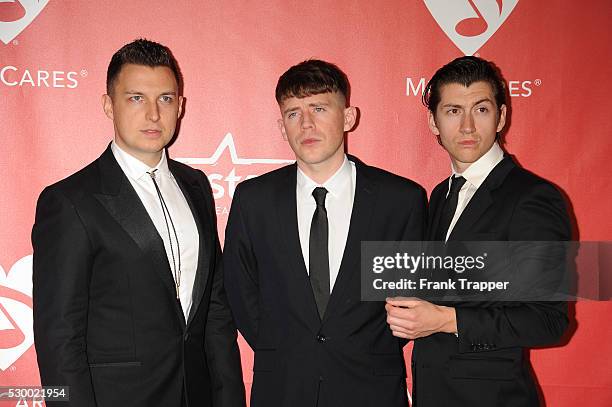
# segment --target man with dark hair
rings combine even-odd
[[[565,241],[570,239],[569,219],[562,196],[552,184],[517,166],[509,155],[504,154],[497,140],[506,123],[507,109],[504,83],[493,64],[476,57],[469,56],[456,59],[438,70],[427,85],[423,100],[429,111],[429,127],[450,156],[452,176],[437,185],[431,195],[427,239],[433,241]],[[557,343],[568,326],[566,303],[556,302],[464,302],[440,305],[413,298],[395,298],[387,301],[388,322],[395,336],[414,340],[412,368],[413,376],[413,401],[415,407],[442,406],[538,406],[539,401],[529,362],[524,351],[526,347],[545,346]]]
[[[403,347],[406,342],[393,336],[385,323],[386,315],[383,302],[360,302],[360,253],[362,241],[419,240],[423,237],[426,200],[424,190],[414,182],[363,163],[356,158],[345,154],[345,134],[355,126],[357,111],[348,104],[349,86],[345,74],[332,64],[317,60],[309,60],[292,67],[280,77],[275,91],[281,114],[278,126],[295,154],[297,163],[241,183],[236,190],[226,230],[224,260],[227,293],[238,328],[255,352],[254,373],[251,401],[252,407],[328,407],[347,406],[406,407],[407,401]]]
[[[182,111],[179,68],[168,48],[149,40],[136,40],[117,51],[108,67],[107,92],[102,98],[104,112],[114,123],[115,139],[97,160],[73,175],[45,189],[39,198],[32,236],[34,252],[33,279],[34,331],[41,381],[44,386],[69,386],[69,403],[46,402],[48,406],[54,405],[83,407],[152,406],[246,406],[235,329],[223,287],[220,247],[216,227],[214,204],[208,181],[203,173],[168,158],[165,149],[174,136],[177,121]]]

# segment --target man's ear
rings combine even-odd
[[[277,122],[279,129],[281,133],[282,138],[286,141],[288,140],[284,123],[282,119],[278,119]]]
[[[496,130],[498,134],[504,127],[506,123],[506,120],[507,108],[505,104],[500,106],[500,114],[498,124]]]
[[[178,110],[177,119],[181,119],[180,118],[182,114],[184,101],[184,97],[183,96],[179,96],[178,99]]]
[[[356,123],[357,117],[357,108],[353,106],[350,106],[344,109],[344,131],[346,132],[352,130]]]
[[[438,128],[437,127],[435,120],[435,116],[433,112],[429,111],[428,112],[428,124],[431,131],[434,135],[439,136],[440,136],[440,132]]]
[[[111,97],[107,94],[103,94],[101,99],[104,112],[109,119],[114,120],[113,108],[112,101]]]

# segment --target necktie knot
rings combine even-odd
[[[466,180],[465,178],[461,176],[457,176],[453,175],[451,179],[451,185],[450,189],[449,196],[458,194],[458,193],[464,184],[465,184]]]
[[[325,201],[326,195],[328,192],[326,188],[322,187],[317,187],[313,190],[312,194],[316,202],[316,205],[325,208]]]

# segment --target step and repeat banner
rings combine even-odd
[[[313,57],[336,63],[347,73],[352,85],[351,103],[360,109],[359,126],[348,135],[348,151],[364,161],[420,182],[428,191],[450,172],[449,159],[427,127],[427,113],[420,100],[424,85],[438,67],[461,55],[477,55],[497,63],[508,83],[511,100],[511,118],[503,147],[525,167],[556,184],[563,192],[570,208],[576,241],[612,240],[610,213],[612,164],[612,128],[610,95],[612,3],[608,0],[575,1],[491,0],[443,0],[225,1],[106,0],[102,1],[50,0],[0,0],[0,385],[39,385],[32,329],[31,232],[37,196],[44,187],[71,174],[99,156],[113,137],[112,122],[104,115],[101,104],[107,65],[114,51],[141,36],[168,45],[178,60],[184,76],[185,111],[177,139],[170,149],[170,156],[203,170],[212,182],[221,238],[236,184],[291,162],[292,152],[277,128],[278,110],[274,97],[276,80],[289,66]],[[560,346],[529,351],[546,406],[612,406],[612,302],[584,302],[571,304],[572,327]],[[245,384],[250,388],[253,353],[241,342]],[[410,344],[406,349],[406,361],[410,365]],[[15,400],[0,405],[16,406]]]

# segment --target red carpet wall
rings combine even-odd
[[[164,43],[173,50],[184,72],[186,105],[177,142],[170,148],[170,155],[204,170],[213,182],[220,230],[224,228],[235,184],[278,167],[292,158],[292,152],[278,130],[274,89],[278,76],[291,65],[314,56],[337,63],[348,75],[352,84],[352,104],[361,108],[360,124],[348,137],[349,151],[365,161],[418,181],[429,190],[450,172],[448,158],[426,126],[426,111],[419,101],[423,86],[435,69],[458,56],[475,54],[496,62],[510,84],[512,114],[505,147],[525,167],[557,184],[567,195],[579,240],[612,240],[610,209],[612,194],[612,128],[610,95],[612,3],[608,0],[448,0],[220,1],[108,0],[104,1],[48,0],[2,0],[0,10],[0,385],[39,384],[31,324],[31,254],[30,233],[37,197],[44,186],[61,179],[97,158],[113,136],[112,123],[103,115],[100,98],[104,92],[106,67],[113,52],[135,38],[144,37]],[[531,357],[547,406],[612,406],[612,304],[608,302],[580,302],[571,308],[576,322],[562,346],[531,351]],[[252,353],[242,342],[244,377],[248,390],[251,379]]]

